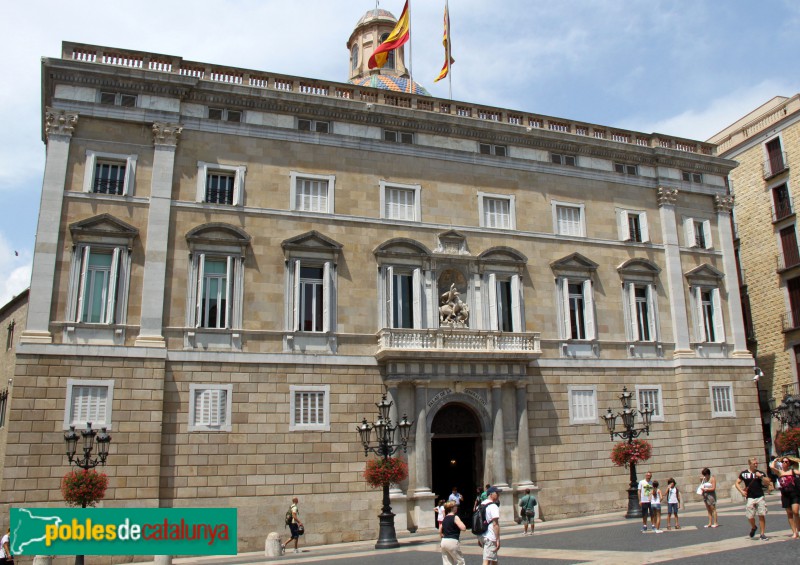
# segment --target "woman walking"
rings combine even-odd
[[[714,528],[718,527],[716,503],[716,480],[709,468],[704,468],[701,472],[703,481],[699,490],[702,495],[707,511],[709,519],[709,523],[703,527],[708,528]]]
[[[792,530],[792,538],[796,539],[800,538],[800,476],[793,467],[793,461],[785,456],[773,460],[770,464],[770,468],[778,475],[778,479],[781,495],[782,507],[785,509],[790,526]],[[780,460],[781,466],[776,465]]]
[[[460,548],[460,533],[466,529],[465,525],[462,521],[456,514],[457,507],[454,501],[448,501],[445,505],[446,514],[439,529],[441,539],[442,565],[465,565],[465,561]]]

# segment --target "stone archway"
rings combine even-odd
[[[475,497],[475,488],[481,485],[484,474],[484,456],[482,427],[478,416],[471,408],[459,403],[449,403],[438,410],[431,424],[431,466],[432,490],[438,499],[447,498],[455,485],[464,498],[459,514],[463,520],[468,519]]]

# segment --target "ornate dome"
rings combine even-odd
[[[429,92],[423,87],[414,81],[407,78],[385,74],[375,74],[368,76],[348,81],[359,86],[365,86],[382,89],[419,95],[430,96]]]
[[[355,27],[355,29],[366,23],[373,20],[386,20],[397,23],[396,17],[390,12],[386,10],[380,9],[373,9],[368,11],[367,11],[365,15],[360,18]]]

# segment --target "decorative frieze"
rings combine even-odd
[[[45,134],[48,139],[54,135],[66,136],[71,137],[77,124],[79,115],[76,113],[72,113],[61,110],[56,110],[48,108],[45,115]]]
[[[734,195],[715,195],[714,204],[715,202],[715,209],[718,214],[731,214],[734,203]]]
[[[155,122],[152,127],[154,139],[154,143],[157,147],[158,145],[176,147],[179,138],[182,132],[183,127],[178,124],[172,124],[157,122]]]
[[[657,204],[659,208],[666,205],[673,206],[677,203],[678,190],[675,188],[663,187],[659,187],[657,191]]]

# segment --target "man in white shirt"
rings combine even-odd
[[[487,565],[496,564],[498,560],[497,554],[500,548],[499,503],[499,497],[501,490],[495,487],[490,487],[487,492],[487,500],[481,504],[486,505],[486,520],[488,524],[488,528],[482,538],[483,550],[483,565]]]
[[[14,561],[11,553],[10,546],[10,527],[6,534],[2,536],[2,539],[0,539],[0,561],[5,565],[13,565]]]
[[[463,496],[458,492],[457,487],[454,486],[451,493],[448,498],[448,501],[454,502],[456,506],[456,514],[458,515],[460,508],[460,506],[463,501]]]
[[[642,528],[642,532],[647,532],[647,521],[648,515],[651,515],[651,504],[653,488],[651,483],[652,473],[648,471],[645,476],[645,479],[641,480],[638,486],[638,492],[642,514],[642,520],[643,524]],[[652,515],[651,518],[651,524],[654,531],[656,526],[652,524]]]

